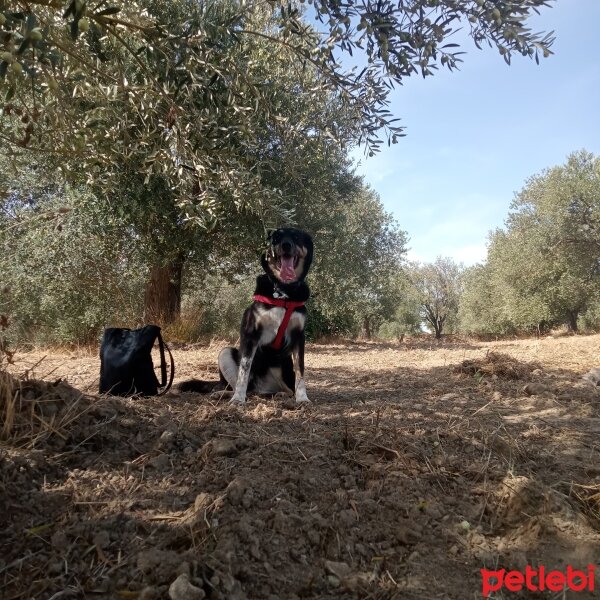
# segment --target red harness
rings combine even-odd
[[[260,295],[254,295],[253,300],[259,302],[274,306],[284,307],[286,310],[281,325],[280,325],[275,338],[271,345],[273,349],[277,350],[281,349],[285,333],[292,314],[295,309],[305,305],[305,301],[293,301],[280,298],[272,298]]]

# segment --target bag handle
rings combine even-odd
[[[171,388],[174,377],[174,371],[175,369],[173,356],[167,344],[163,340],[159,331],[158,336],[159,347],[161,362],[161,385],[164,389],[156,395],[163,395]],[[167,385],[166,361],[164,349],[166,348],[170,358],[170,377]]]

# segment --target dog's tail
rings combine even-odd
[[[182,392],[192,392],[204,394],[208,394],[217,391],[224,390],[226,386],[222,381],[207,381],[195,379],[192,379],[181,382],[174,387]]]

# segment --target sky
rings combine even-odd
[[[515,193],[522,189],[528,177],[548,167],[564,163],[569,153],[583,148],[600,156],[600,0],[557,0],[550,9],[544,9],[528,22],[534,31],[555,31],[554,55],[536,62],[517,54],[509,67],[494,48],[479,50],[469,40],[460,71],[441,71],[426,79],[414,75],[392,94],[391,110],[406,128],[406,136],[390,147],[385,146],[374,158],[365,158],[363,151],[355,151],[354,158],[359,161],[357,170],[379,194],[386,210],[392,213],[410,237],[408,259],[431,262],[438,256],[447,256],[468,266],[485,260],[488,232],[503,225]]]

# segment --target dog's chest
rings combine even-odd
[[[270,344],[275,338],[284,318],[285,312],[285,308],[281,307],[274,307],[267,309],[261,307],[258,309],[259,321],[263,332],[261,338],[261,344]],[[301,330],[305,327],[305,315],[298,312],[293,312],[290,317],[289,323],[286,329],[286,334],[296,329]]]

